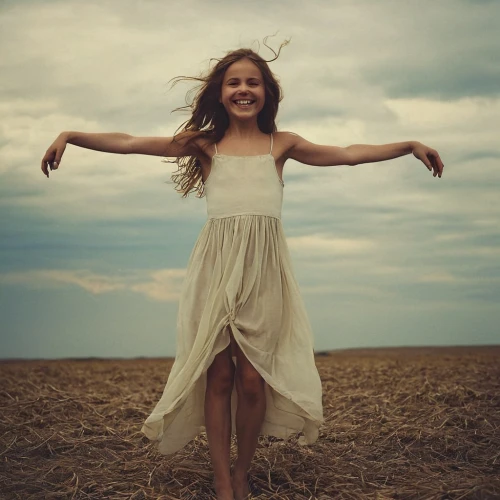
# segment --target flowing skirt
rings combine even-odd
[[[322,388],[314,357],[313,334],[295,276],[281,220],[275,217],[259,215],[236,215],[228,217],[208,219],[201,231],[190,256],[179,302],[177,322],[177,340],[176,357],[161,398],[141,429],[150,440],[158,442],[158,450],[165,455],[173,454],[205,430],[204,409],[207,372],[216,355],[230,345],[230,332],[246,357],[265,380],[266,412],[260,434],[286,439],[293,434],[304,433],[299,438],[299,445],[313,444],[318,438],[319,428],[323,421]],[[235,418],[237,403],[236,384],[234,384],[231,400],[232,435],[236,433]]]

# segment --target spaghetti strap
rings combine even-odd
[[[215,154],[218,154],[217,146],[215,142],[214,144],[215,150]]]

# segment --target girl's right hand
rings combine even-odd
[[[62,132],[47,150],[42,160],[41,165],[41,169],[44,174],[49,178],[49,170],[55,170],[59,167],[61,160],[63,154],[66,147],[67,141],[65,134]]]

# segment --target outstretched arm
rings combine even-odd
[[[412,141],[380,145],[357,144],[346,147],[329,146],[314,144],[295,134],[288,134],[288,140],[287,157],[305,164],[316,166],[355,165],[388,160],[412,153],[417,158],[421,160],[430,171],[434,170],[434,177],[437,175],[442,176],[444,166],[437,151],[417,141]]]
[[[352,161],[351,165],[356,165],[362,163],[368,163],[388,160],[412,153],[417,158],[421,160],[430,171],[434,170],[433,177],[437,175],[441,178],[444,167],[444,165],[437,151],[417,141],[410,141],[380,145],[371,145],[357,144],[349,146],[345,149],[352,155]]]
[[[49,170],[57,170],[59,166],[67,144],[103,152],[121,154],[139,154],[172,157],[193,155],[198,152],[196,143],[188,143],[187,139],[191,136],[192,132],[183,132],[177,135],[178,140],[174,141],[172,137],[137,137],[122,133],[88,133],[72,131],[66,131],[61,133],[47,150],[42,160],[41,165],[42,172],[49,178]]]

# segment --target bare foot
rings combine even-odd
[[[232,491],[221,494],[217,493],[217,500],[234,500],[235,498]]]
[[[216,496],[217,500],[234,500],[235,498],[233,492],[233,490],[231,486],[217,486],[215,482],[214,483],[214,488],[216,492]]]
[[[250,491],[248,481],[248,474],[246,473],[242,474],[237,472],[238,471],[234,471],[231,477],[231,481],[234,494],[234,500],[246,500],[250,498]]]

